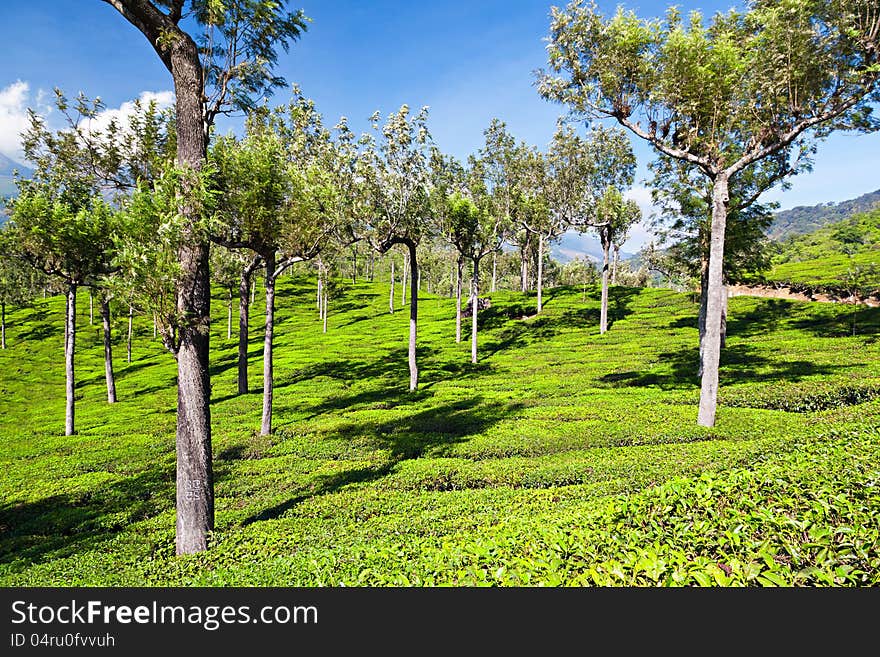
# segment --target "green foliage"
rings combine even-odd
[[[4,444],[0,490],[0,581],[7,585],[405,585],[464,584],[757,585],[877,585],[880,504],[876,492],[880,415],[876,376],[880,310],[862,309],[860,336],[848,334],[848,307],[737,297],[730,299],[727,347],[721,364],[722,404],[715,429],[696,427],[696,306],[689,296],[660,289],[611,288],[609,308],[614,330],[599,339],[597,287],[547,289],[544,314],[535,318],[535,296],[499,291],[481,318],[485,357],[480,365],[469,365],[466,345],[451,342],[455,302],[422,293],[420,355],[424,389],[408,394],[401,337],[409,330],[407,313],[387,313],[388,287],[361,282],[339,289],[330,333],[322,334],[314,305],[315,282],[303,263],[278,281],[276,333],[276,431],[270,438],[253,435],[260,395],[235,395],[235,342],[226,341],[224,290],[217,290],[211,341],[217,522],[209,552],[186,558],[174,557],[175,366],[152,336],[149,318],[135,317],[135,362],[117,364],[118,404],[105,404],[101,329],[83,327],[88,300],[79,299],[77,408],[80,434],[62,438],[57,421],[63,404],[63,370],[58,361],[64,299],[50,298],[8,313],[10,349],[0,355],[0,439]],[[258,358],[261,318],[251,317],[251,357]],[[125,340],[119,324],[113,339]]]

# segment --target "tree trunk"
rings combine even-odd
[[[75,383],[74,363],[76,320],[76,285],[72,284],[68,286],[67,295],[65,346],[66,399],[65,435],[69,436],[75,433],[74,389]]]
[[[391,315],[394,313],[395,274],[395,264],[392,256],[391,264],[390,287],[389,306]]]
[[[491,287],[490,292],[494,293],[496,291],[497,269],[497,258],[498,252],[493,250],[492,268],[492,272]]]
[[[418,266],[416,256],[416,245],[411,242],[407,245],[409,249],[409,264],[411,288],[410,311],[410,327],[408,351],[408,355],[410,374],[410,391],[416,391],[418,384],[418,369],[416,359],[416,348],[418,313],[418,292],[417,288]]]
[[[374,254],[371,249],[369,252],[369,280],[371,283],[374,282]]]
[[[601,299],[600,322],[600,334],[604,334],[607,330],[608,310],[608,293],[609,269],[610,229],[607,227],[602,227],[600,232],[603,249],[603,265],[602,276]]]
[[[700,426],[711,427],[715,424],[719,378],[721,336],[721,319],[724,305],[723,292],[723,262],[727,209],[729,198],[727,173],[721,173],[716,177],[713,187],[713,201],[708,279],[706,320],[703,353],[703,366],[698,421]]]
[[[91,287],[89,289],[89,324],[92,325],[94,324],[93,299],[93,291]]]
[[[158,330],[157,329],[157,317],[155,313],[153,313],[153,339],[155,340],[157,337]]]
[[[274,320],[275,272],[275,259],[274,252],[267,252],[264,256],[266,270],[265,279],[266,309],[263,360],[263,404],[261,428],[261,435],[266,436],[272,433],[273,380],[273,354]]]
[[[472,329],[471,334],[471,363],[477,364],[477,345],[478,323],[479,289],[479,268],[480,258],[473,258],[473,265],[471,303]]]
[[[539,314],[542,310],[542,298],[543,276],[543,235],[539,235],[538,248],[537,279],[537,311]]]
[[[357,283],[357,254],[358,256],[357,248],[357,244],[353,244],[352,279],[352,283],[355,284]]]
[[[239,288],[239,319],[238,342],[238,374],[237,378],[238,394],[245,394],[249,393],[248,378],[249,315],[251,280],[253,270],[249,264],[242,271]]]
[[[698,371],[697,375],[701,377],[703,373],[703,366],[704,344],[708,295],[709,259],[707,250],[701,250],[700,299],[700,304],[698,316],[699,348],[699,358]]]
[[[319,259],[318,263],[317,286],[317,308],[319,311],[319,317],[323,316],[322,315],[323,293],[323,269],[321,261]]]
[[[6,348],[6,332],[5,309],[5,302],[0,302],[0,344],[2,349],[5,350]]]
[[[207,550],[208,535],[214,526],[214,502],[210,402],[210,287],[209,244],[201,226],[200,205],[187,200],[193,192],[192,184],[184,180],[180,212],[184,219],[178,256],[180,267],[177,283],[177,314],[185,319],[179,331],[178,368],[178,384],[176,498],[176,554],[187,554]],[[177,166],[194,173],[201,170],[207,156],[207,141],[202,104],[203,92],[203,74],[196,45],[189,35],[181,30],[175,37],[170,56],[176,98]]]
[[[133,322],[133,309],[132,305],[129,305],[128,316],[127,344],[127,362],[130,363],[132,362],[132,344]]]
[[[617,275],[619,259],[620,245],[616,243],[613,248],[614,253],[611,280],[611,285],[617,285]]]
[[[103,339],[105,363],[105,375],[107,390],[108,403],[115,403],[117,400],[114,371],[113,370],[111,332],[110,304],[109,299],[102,295],[100,302],[100,310],[102,319],[103,331]]]
[[[401,305],[405,306],[407,302],[407,285],[406,287],[407,276],[410,275],[409,256],[408,250],[404,255],[404,259],[401,283]]]
[[[456,278],[456,288],[455,292],[456,296],[456,343],[461,343],[462,316],[462,308],[461,304],[463,276],[463,258],[460,254],[457,259]]]
[[[327,331],[328,321],[328,312],[329,300],[327,291],[325,290],[323,295],[322,304],[322,331],[325,335]]]
[[[521,291],[524,293],[528,291],[528,267],[527,244],[524,244],[521,248],[520,252],[521,264]]]

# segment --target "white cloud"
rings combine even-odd
[[[0,153],[18,162],[23,162],[23,155],[21,141],[21,134],[28,128],[28,116],[27,112],[30,95],[30,88],[27,82],[19,80],[0,89]]]
[[[121,128],[126,128],[128,118],[135,113],[135,101],[125,101],[117,108],[109,108],[102,111],[94,118],[83,124],[83,128],[88,131],[95,132],[105,130],[114,119]],[[170,107],[174,102],[174,93],[170,91],[161,91],[157,92],[143,91],[138,98],[143,108],[153,100],[160,110]]]

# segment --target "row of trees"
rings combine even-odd
[[[20,256],[65,282],[71,310],[77,287],[120,278],[124,291],[140,290],[178,364],[177,487],[177,549],[180,554],[205,549],[213,520],[209,377],[210,241],[243,251],[242,276],[260,264],[266,269],[267,318],[271,320],[274,279],[289,262],[362,241],[383,255],[398,244],[406,248],[410,285],[410,388],[419,383],[415,349],[418,314],[418,245],[431,234],[443,235],[458,255],[456,279],[461,290],[464,261],[473,263],[471,297],[477,302],[480,263],[508,240],[521,247],[523,287],[527,280],[526,255],[537,246],[539,309],[541,305],[543,249],[562,229],[598,229],[606,254],[602,280],[607,281],[608,251],[636,212],[619,194],[632,180],[633,157],[621,133],[594,125],[586,139],[561,126],[546,154],[516,144],[499,122],[489,127],[484,148],[466,163],[458,163],[432,149],[424,110],[412,116],[406,106],[382,123],[375,115],[372,134],[356,138],[342,121],[333,131],[325,130],[307,102],[299,97],[281,113],[258,110],[255,102],[286,83],[274,71],[278,51],[299,37],[306,24],[302,12],[286,12],[283,3],[260,0],[104,0],[143,34],[175,80],[175,114],[140,144],[119,127],[112,148],[86,131],[86,149],[78,146],[80,131],[33,139],[29,155],[39,171],[13,208]],[[729,212],[744,214],[766,188],[800,169],[818,139],[835,128],[875,129],[870,103],[877,101],[879,12],[876,0],[752,0],[747,11],[716,15],[708,28],[696,13],[687,22],[672,8],[664,21],[644,21],[623,10],[606,20],[593,2],[578,0],[552,13],[548,71],[538,79],[542,96],[568,105],[575,119],[609,118],[649,143],[665,158],[659,166],[696,199],[708,219],[700,244],[707,243],[701,337],[702,375],[699,424],[714,425],[723,309],[724,256]],[[209,146],[216,115],[236,109],[252,113],[246,137]],[[267,325],[263,381],[271,381],[271,326]],[[271,430],[271,382],[265,387],[263,425]],[[67,358],[71,371],[76,326],[68,319]],[[81,253],[59,246],[61,239],[88,244]],[[271,216],[296,226],[262,226]],[[265,184],[247,185],[252,171]],[[34,158],[42,143],[47,160]],[[122,196],[108,199],[111,187]]]

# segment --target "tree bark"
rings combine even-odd
[[[528,242],[522,246],[520,251],[521,265],[521,291],[524,293],[528,291],[528,258],[527,254],[528,246]]]
[[[89,291],[89,324],[92,325],[94,324],[93,299],[93,291],[90,286]]]
[[[463,258],[460,254],[457,259],[456,276],[456,288],[455,292],[456,296],[456,324],[455,328],[456,332],[456,343],[461,343],[462,319],[462,308],[461,304],[463,276]]]
[[[406,283],[408,275],[411,275],[409,263],[409,250],[404,255],[404,259],[401,283],[401,305],[405,306],[407,302],[407,288]]]
[[[418,314],[418,292],[417,288],[418,266],[416,256],[416,245],[412,241],[407,244],[409,251],[409,264],[411,288],[410,311],[410,327],[408,351],[408,355],[410,374],[410,391],[416,391],[418,384],[418,368],[416,360],[416,349]]]
[[[390,290],[389,303],[390,313],[393,314],[395,309],[394,306],[395,268],[395,264],[392,256],[391,264],[390,285]]]
[[[5,310],[6,302],[0,302],[0,343],[1,347],[4,351],[6,348],[6,331]]]
[[[317,299],[316,304],[319,311],[319,317],[323,316],[322,315],[323,291],[323,274],[322,265],[319,259],[318,265],[317,284]]]
[[[186,182],[180,211],[185,219],[178,256],[180,271],[177,282],[177,315],[185,319],[179,331],[178,368],[177,459],[177,493],[176,554],[189,554],[207,549],[208,537],[214,526],[214,502],[210,402],[210,288],[209,245],[201,225],[199,206],[186,199],[194,190]],[[176,99],[177,165],[194,173],[200,171],[207,157],[207,141],[202,103],[203,89],[203,74],[196,45],[188,34],[178,29],[170,56]]]
[[[497,260],[498,252],[493,250],[492,259],[492,271],[491,288],[490,290],[493,294],[496,290],[497,270]]]
[[[69,284],[67,292],[65,346],[66,401],[65,432],[66,436],[74,435],[75,430],[74,388],[75,384],[74,359],[75,345],[76,321],[76,284]]]
[[[478,324],[479,288],[479,270],[480,258],[474,258],[473,263],[471,309],[472,322],[471,341],[471,362],[476,365],[477,361],[477,346]]]
[[[607,330],[608,310],[608,292],[609,270],[610,229],[607,226],[600,229],[601,238],[603,249],[603,261],[600,318],[600,334],[604,334]]]
[[[542,310],[542,299],[543,277],[543,235],[539,235],[538,248],[537,277],[537,311],[539,314]]]
[[[700,298],[700,304],[698,316],[699,348],[699,358],[698,371],[697,375],[701,377],[703,373],[704,344],[708,295],[709,259],[707,250],[701,249]]]
[[[721,321],[724,303],[723,294],[723,263],[727,208],[729,202],[728,179],[727,174],[723,172],[716,176],[713,186],[713,200],[708,279],[706,321],[703,352],[703,367],[698,418],[698,424],[707,427],[714,427],[717,405],[721,339]]]
[[[132,362],[132,344],[133,322],[133,309],[132,305],[129,305],[128,316],[127,344],[127,362],[130,363]]]
[[[263,403],[261,427],[261,435],[266,436],[272,434],[273,380],[273,355],[274,321],[275,273],[275,259],[274,252],[267,252],[263,257],[265,262],[266,270],[265,281],[266,309],[263,360]]]
[[[100,302],[100,307],[103,329],[103,339],[105,363],[105,375],[107,390],[107,395],[108,403],[115,403],[117,399],[112,356],[111,327],[110,304],[109,300],[106,296],[102,295]]]
[[[355,284],[357,283],[357,254],[358,256],[357,248],[357,244],[354,244],[352,248],[353,249],[352,274],[352,283]]]
[[[619,259],[620,245],[616,243],[613,248],[614,253],[612,269],[611,282],[612,285],[617,285],[617,275]]]

